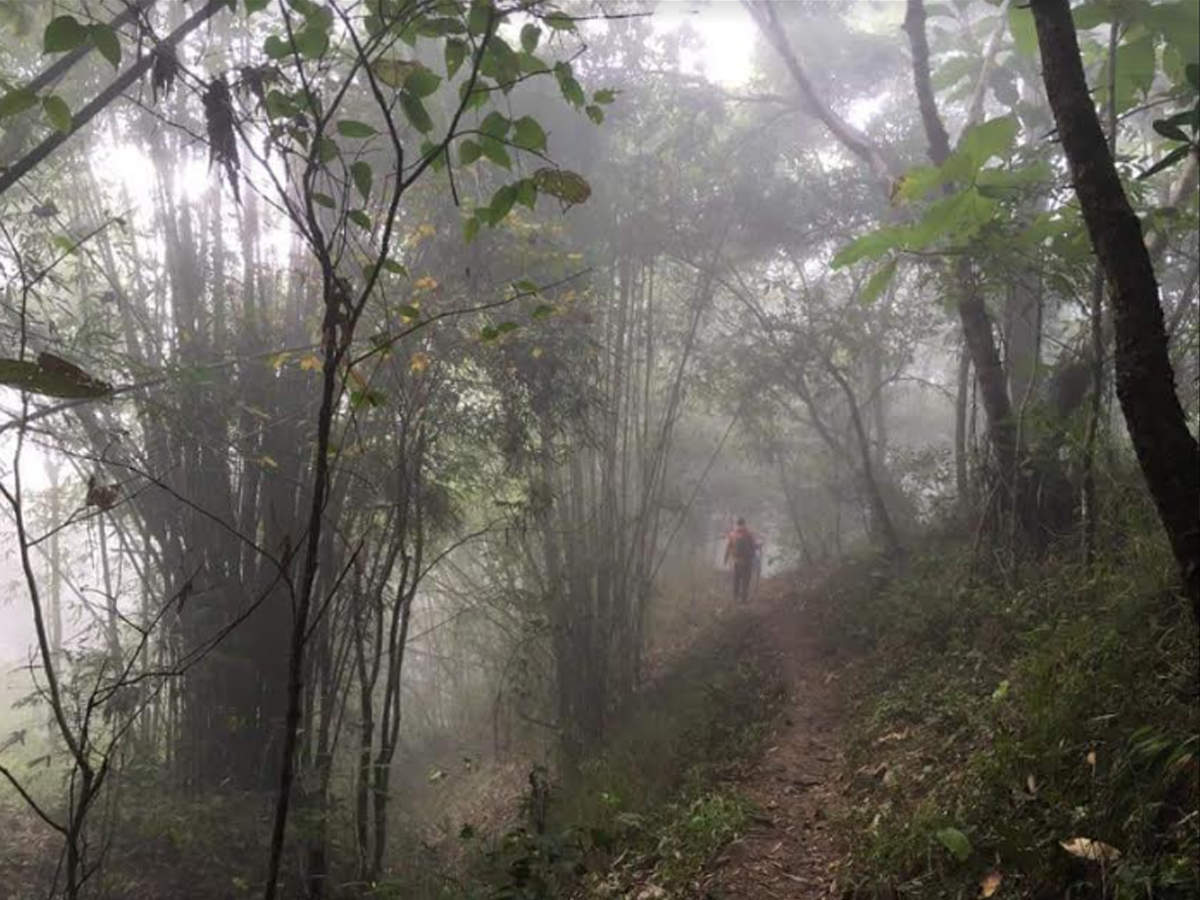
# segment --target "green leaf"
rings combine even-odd
[[[366,389],[359,389],[351,391],[349,399],[352,408],[359,409],[365,406],[370,407],[377,407],[382,405],[386,402],[387,396],[384,392],[368,388]]]
[[[1004,155],[1012,146],[1018,131],[1018,124],[1015,116],[1004,116],[986,121],[967,130],[960,141],[956,153],[969,158],[972,164],[971,173],[979,170],[991,157]]]
[[[537,25],[530,23],[523,26],[520,33],[520,43],[525,53],[532,54],[536,50],[539,43],[542,31]]]
[[[504,144],[493,138],[484,136],[480,141],[479,145],[484,156],[493,163],[506,169],[511,169],[511,160]]]
[[[518,293],[533,294],[538,293],[538,287],[535,282],[526,279],[517,281],[512,284],[512,288]]]
[[[531,316],[534,320],[546,318],[555,314],[557,311],[556,307],[548,304],[541,304],[532,311]]]
[[[465,41],[457,39],[450,39],[445,43],[444,54],[445,62],[448,78],[453,78],[461,67],[468,52],[468,46]]]
[[[383,268],[392,273],[402,275],[406,277],[408,276],[408,271],[406,267],[400,263],[390,259],[385,259],[383,263]]]
[[[600,106],[596,105],[587,105],[585,111],[594,124],[598,125],[602,123],[604,119],[604,113]]]
[[[469,34],[476,36],[482,35],[487,31],[493,15],[492,4],[487,0],[472,0],[467,21]]]
[[[1143,33],[1140,37],[1124,42],[1118,47],[1115,60],[1117,84],[1117,105],[1119,112],[1127,109],[1135,103],[1139,95],[1145,95],[1151,88],[1156,71],[1154,35]]]
[[[315,143],[315,148],[318,161],[325,165],[339,156],[339,149],[336,143],[332,139],[322,136],[317,139]]]
[[[509,93],[520,73],[520,57],[498,34],[489,41],[480,65],[480,73],[495,80],[501,86],[504,93]]]
[[[587,200],[591,192],[590,186],[583,177],[569,170],[550,168],[542,168],[533,173],[534,184],[540,192],[551,195],[569,205],[581,204]]]
[[[550,28],[555,30],[572,31],[576,30],[576,25],[572,18],[561,12],[554,12],[544,17],[543,20]]]
[[[922,199],[944,184],[944,178],[942,168],[931,166],[916,166],[905,173],[896,185],[893,195],[893,203],[908,202]]]
[[[420,318],[420,312],[419,308],[409,305],[401,305],[397,307],[397,313],[402,317],[415,320]]]
[[[88,26],[88,31],[92,40],[100,53],[114,68],[118,68],[121,60],[122,53],[118,37],[115,31],[111,26],[100,24]]]
[[[1200,92],[1200,64],[1196,63],[1190,63],[1185,66],[1185,76],[1189,84],[1198,92]]]
[[[1191,138],[1176,124],[1167,120],[1154,120],[1152,124],[1155,131],[1170,140],[1188,142]]]
[[[43,111],[51,125],[64,134],[70,132],[72,128],[72,115],[68,106],[58,95],[49,95],[42,100]]]
[[[1020,6],[1011,4],[1008,13],[1009,29],[1018,52],[1026,56],[1035,56],[1038,51],[1037,33],[1032,12],[1027,6]]]
[[[423,140],[420,150],[420,154],[422,158],[431,158],[430,165],[434,172],[439,172],[447,166],[448,158],[448,153],[445,148],[428,140]]]
[[[897,268],[897,258],[892,258],[875,272],[868,281],[859,296],[859,301],[864,305],[873,304],[881,295],[893,279]]]
[[[323,193],[315,192],[312,195],[313,202],[323,207],[331,209],[335,208],[336,204],[332,197]]]
[[[278,90],[272,89],[266,95],[264,105],[269,119],[286,118],[293,116],[298,112],[298,108],[291,99]]]
[[[421,100],[406,91],[400,92],[401,105],[406,117],[412,126],[423,135],[433,130],[433,123]]]
[[[540,150],[546,148],[546,134],[536,119],[528,115],[520,118],[513,123],[514,127],[513,143],[525,150]]]
[[[504,138],[507,133],[511,123],[509,119],[497,111],[493,111],[487,115],[479,127],[479,131],[488,136],[499,139]]]
[[[839,251],[831,262],[832,269],[839,269],[864,259],[876,258],[891,250],[898,249],[902,244],[904,230],[894,226],[885,226],[861,236]]]
[[[337,123],[337,130],[342,136],[350,138],[368,138],[378,134],[377,130],[369,124],[355,120],[339,120]]]
[[[516,183],[517,196],[516,197],[516,202],[521,204],[532,210],[535,208],[537,193],[536,186],[532,179],[524,178]]]
[[[480,107],[487,103],[490,96],[490,91],[487,83],[484,79],[478,78],[475,86],[468,91],[469,82],[465,81],[459,86],[459,96],[466,110]]]
[[[581,87],[578,82],[573,76],[570,64],[565,62],[558,62],[554,68],[554,73],[558,82],[563,97],[575,107],[582,107],[586,102],[586,98]]]
[[[347,213],[347,218],[352,222],[368,232],[371,230],[372,226],[371,220],[364,210],[359,209],[351,210]]]
[[[551,71],[550,67],[541,59],[535,55],[525,52],[521,52],[518,56],[518,67],[520,72],[526,74],[544,74]]]
[[[475,217],[471,217],[464,220],[463,227],[463,235],[466,243],[470,243],[474,240],[478,233],[480,228],[480,220]]]
[[[936,832],[936,836],[939,842],[949,850],[955,858],[961,862],[967,860],[971,854],[971,844],[966,835],[958,829],[951,827],[947,827]]]
[[[442,81],[441,77],[427,68],[422,66],[411,72],[404,81],[404,89],[417,98],[423,98],[435,92]]]
[[[0,96],[0,119],[15,115],[37,105],[38,99],[35,93],[26,88],[18,88]]]
[[[265,55],[272,60],[282,59],[291,53],[291,47],[289,43],[278,35],[270,35],[265,39],[263,47]]]
[[[602,89],[595,92],[593,96],[594,103],[607,105],[614,102],[616,94],[612,89]]]
[[[1089,2],[1076,7],[1072,12],[1076,27],[1078,31],[1088,30],[1102,24],[1111,22],[1116,9],[1116,5],[1105,2]]]
[[[492,196],[488,209],[488,217],[490,224],[494,226],[500,223],[510,212],[516,200],[517,190],[515,185],[510,184],[501,187]]]
[[[317,18],[311,18],[305,28],[295,35],[295,43],[300,55],[309,60],[317,60],[323,56],[329,47],[329,36],[328,31]]]
[[[469,165],[478,159],[482,154],[482,150],[479,144],[474,141],[465,138],[459,145],[459,160],[462,165]]]
[[[45,28],[43,39],[43,53],[65,52],[75,49],[84,43],[88,37],[88,30],[71,15],[63,15],[52,19]]]
[[[267,8],[271,0],[245,0],[245,14],[248,17]]]
[[[398,88],[402,86],[407,78],[417,69],[421,67],[419,63],[400,59],[378,59],[371,63],[370,67],[377,79],[392,88]]]
[[[973,187],[967,188],[942,199],[931,206],[916,224],[900,229],[903,246],[908,249],[923,249],[943,238],[952,237],[954,245],[961,246],[978,232],[980,228],[990,220],[996,206],[996,200],[985,197]]]
[[[369,198],[373,180],[373,174],[371,166],[365,161],[360,160],[353,163],[350,167],[350,173],[356,187],[364,200]]]
[[[95,378],[76,366],[49,353],[39,354],[38,362],[9,359],[0,359],[0,384],[42,395],[68,399],[98,398],[112,393],[112,385]]]
[[[498,338],[500,333],[494,326],[484,326],[480,331],[480,339],[484,342],[491,342]]]
[[[1149,177],[1171,166],[1184,159],[1192,150],[1190,145],[1185,144],[1178,147],[1149,169],[1141,173],[1138,177],[1142,179]]]
[[[497,335],[502,335],[516,330],[520,327],[519,324],[511,321],[500,322],[495,328]]]

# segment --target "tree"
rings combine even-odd
[[[1099,122],[1083,70],[1068,0],[1036,0],[1032,5],[1042,57],[1045,84],[1091,241],[1107,280],[1116,336],[1116,388],[1141,469],[1180,568],[1184,588],[1200,625],[1200,450],[1189,430],[1175,389],[1157,283],[1140,222],[1130,206]]]

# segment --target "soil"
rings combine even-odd
[[[761,618],[761,632],[767,639],[761,649],[783,674],[788,694],[777,728],[761,760],[744,771],[735,786],[760,809],[749,832],[726,847],[711,865],[696,896],[708,900],[805,900],[837,896],[837,868],[841,856],[828,818],[843,799],[835,780],[840,767],[838,726],[842,712],[838,667],[820,646],[807,605],[814,592],[788,576],[764,581],[752,602],[753,612]]]

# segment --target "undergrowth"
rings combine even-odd
[[[850,896],[1045,898],[1179,898],[1200,896],[1200,814],[1197,628],[1184,601],[1174,592],[1175,566],[1150,511],[1131,504],[1115,540],[1090,572],[1079,563],[1074,547],[1018,568],[981,570],[978,550],[965,542],[943,542],[915,555],[897,572],[862,566],[840,586],[840,602],[825,611],[831,639],[866,652],[852,671],[858,714],[848,728],[847,806],[840,827],[852,851],[843,878]]]
[[[748,619],[718,628],[637,698],[621,717],[604,748],[581,764],[573,775],[550,784],[543,769],[534,771],[521,825],[502,834],[484,834],[466,822],[459,837],[473,846],[475,863],[465,880],[417,885],[413,879],[380,887],[377,896],[393,898],[444,897],[501,900],[559,900],[566,897],[622,897],[632,890],[647,897],[686,896],[691,882],[719,849],[743,832],[753,810],[729,783],[740,765],[758,754],[783,695],[779,673],[765,669],[750,647],[760,639]]]

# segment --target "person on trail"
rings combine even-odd
[[[761,546],[761,542],[747,526],[744,518],[739,517],[733,530],[728,534],[724,560],[726,565],[733,561],[733,581],[734,603],[748,602],[751,579]]]

